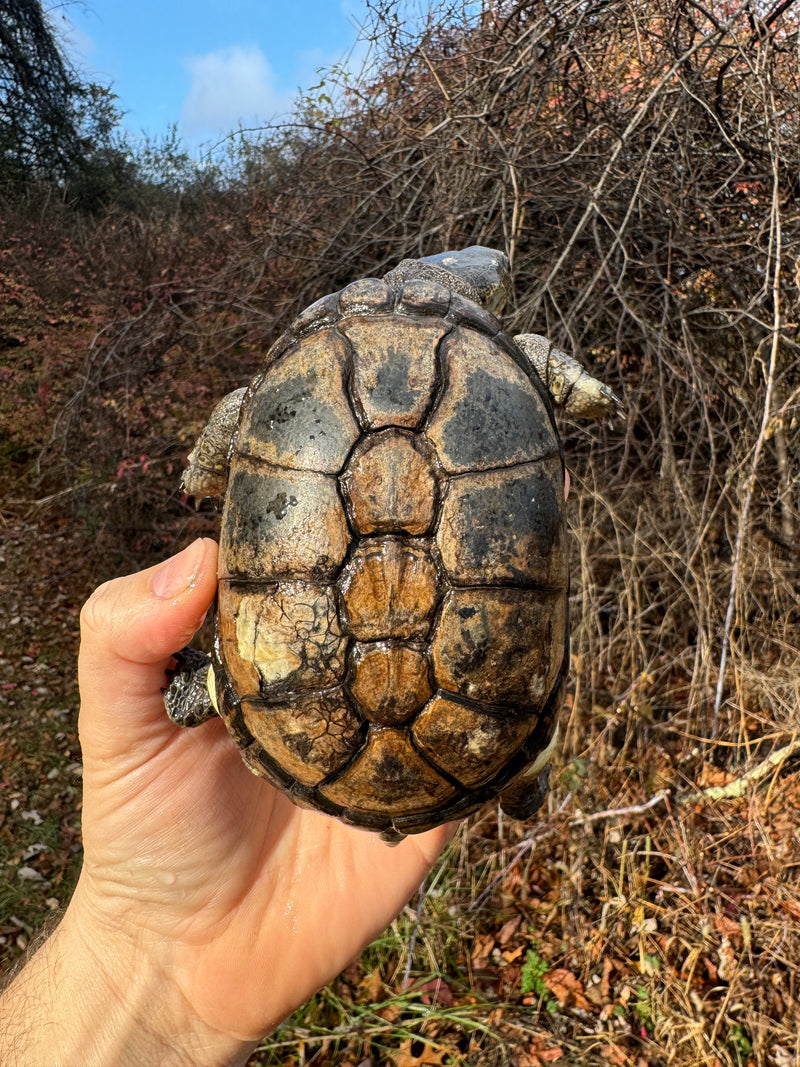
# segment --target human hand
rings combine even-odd
[[[102,585],[84,606],[79,671],[82,700],[79,727],[84,763],[84,865],[73,900],[54,938],[64,954],[78,952],[86,1014],[97,1010],[90,986],[100,986],[113,1005],[97,1025],[108,1034],[96,1046],[60,1056],[60,1062],[143,1062],[218,1063],[243,1061],[259,1039],[341,969],[392,920],[415,890],[451,835],[447,826],[411,837],[394,847],[318,813],[301,809],[247,769],[221,721],[215,719],[191,731],[178,728],[166,717],[161,691],[172,652],[189,642],[213,599],[216,581],[216,545],[201,539],[163,565]]]

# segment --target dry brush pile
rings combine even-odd
[[[428,1029],[428,1045],[401,1044],[396,1063],[520,1063],[567,1062],[777,1065],[798,1063],[798,806],[799,492],[800,90],[798,4],[680,0],[544,0],[484,4],[480,14],[440,9],[427,25],[409,30],[388,0],[373,0],[368,28],[380,56],[366,80],[340,80],[301,102],[296,121],[245,146],[238,181],[194,217],[149,222],[108,220],[93,231],[92,268],[113,272],[124,229],[128,272],[115,309],[47,415],[35,497],[85,518],[99,546],[123,545],[137,562],[213,523],[209,515],[192,518],[175,491],[176,471],[215,397],[246,380],[267,346],[303,305],[361,275],[380,274],[402,257],[475,243],[504,248],[513,261],[516,297],[508,328],[545,333],[586,362],[624,398],[628,419],[605,427],[563,426],[572,475],[574,684],[564,713],[564,748],[548,812],[537,830],[504,828],[500,850],[492,814],[477,823],[451,861],[449,896],[473,917],[455,933],[432,896],[413,915],[429,944],[428,970],[447,957],[474,993],[517,1004],[480,1036],[454,1044],[446,1020]],[[356,1026],[297,1053],[301,1022],[285,1034],[297,1062],[352,1062],[371,1054],[363,1015]],[[370,985],[361,971],[345,978],[337,996],[374,999],[404,976],[378,962]],[[451,974],[447,992],[455,1011],[467,1003]],[[389,1010],[372,1021],[384,1036]]]

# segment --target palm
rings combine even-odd
[[[181,991],[208,1025],[258,1037],[310,994],[339,970],[395,916],[423,877],[449,835],[447,828],[412,838],[393,849],[371,835],[314,812],[301,810],[246,768],[222,724],[216,720],[194,731],[179,731],[162,714],[152,718],[147,739],[94,763],[91,740],[85,744],[86,817],[84,828],[88,873],[118,922],[155,942],[170,941],[180,957],[179,973],[190,976],[191,986]],[[146,914],[147,930],[142,930],[142,900],[153,902]],[[105,774],[112,755],[114,777]]]

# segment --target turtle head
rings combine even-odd
[[[499,314],[511,296],[511,276],[509,260],[505,254],[497,250],[475,245],[461,250],[446,251],[438,254],[418,259],[406,259],[384,277],[384,281],[393,285],[399,285],[408,280],[418,279],[435,281],[454,292],[471,300],[495,315]]]
[[[453,277],[449,289],[473,300],[491,313],[498,315],[511,297],[511,276],[509,258],[501,251],[474,244],[462,250],[449,251],[423,258],[417,262],[441,268]]]

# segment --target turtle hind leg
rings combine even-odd
[[[381,840],[392,847],[395,847],[401,843],[405,839],[407,835],[394,829],[383,830],[379,835]]]
[[[516,779],[500,794],[500,802],[503,812],[511,818],[522,820],[526,820],[532,817],[542,805],[548,793],[550,766],[532,773],[530,777]]]
[[[191,647],[186,647],[175,654],[175,667],[167,670],[169,685],[163,692],[165,708],[170,719],[179,726],[190,727],[200,725],[216,714],[208,689],[208,674],[211,664],[211,659],[209,655]]]

